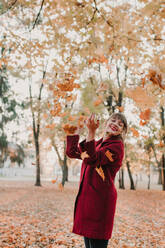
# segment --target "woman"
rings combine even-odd
[[[111,237],[113,226],[117,195],[116,189],[114,185],[114,181],[116,173],[121,167],[124,154],[124,147],[122,135],[124,135],[127,131],[127,122],[125,116],[119,113],[113,113],[107,122],[103,137],[97,141],[95,141],[95,135],[96,131],[99,126],[99,120],[95,121],[94,113],[87,119],[86,124],[88,131],[87,139],[78,144],[79,135],[77,134],[67,136],[67,144],[66,153],[68,157],[72,158],[83,159],[81,170],[79,188],[75,203],[74,212],[74,223],[72,232],[76,234],[84,236],[85,248],[106,248],[108,244],[108,241]]]

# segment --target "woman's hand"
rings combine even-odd
[[[95,123],[95,115],[93,112],[88,119],[85,121],[87,122],[85,122],[88,129],[88,136],[86,141],[88,142],[89,141],[95,138],[95,134],[96,130],[99,126],[99,121],[98,119]]]

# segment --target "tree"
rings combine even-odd
[[[0,111],[1,115],[0,122],[0,149],[1,153],[0,160],[0,167],[3,167],[8,155],[7,151],[8,145],[8,139],[7,134],[5,128],[8,122],[15,120],[18,116],[16,112],[16,106],[18,105],[15,99],[11,90],[10,83],[8,80],[7,69],[5,63],[6,59],[5,57],[6,49],[8,52],[8,50],[5,46],[5,42],[6,38],[4,35],[3,39],[3,43],[1,48],[0,61]]]
[[[35,186],[41,186],[40,175],[40,142],[39,144],[40,129],[41,117],[40,119],[41,113],[41,104],[42,90],[44,85],[42,81],[40,86],[39,91],[39,93],[37,101],[37,113],[35,116],[34,103],[32,95],[31,85],[29,85],[29,91],[30,101],[30,105],[32,116],[32,120],[33,134],[35,147],[36,157],[36,181]],[[45,69],[43,72],[43,78],[41,79],[44,80],[46,73]]]
[[[165,107],[161,106],[161,113],[160,111],[161,119],[161,126],[163,133],[162,131],[161,139],[161,143],[164,143],[163,148],[165,145],[165,119],[164,108]],[[164,191],[165,189],[165,154],[163,151],[161,160],[162,168],[162,185]]]

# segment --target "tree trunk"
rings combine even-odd
[[[162,188],[164,192],[165,190],[165,154],[162,154]]]
[[[62,182],[61,182],[64,187],[65,182],[68,181],[68,170],[67,161],[67,157],[68,156],[64,155],[63,165],[61,166],[62,170]]]
[[[148,186],[147,188],[149,191],[150,187],[150,173],[148,176]]]
[[[156,150],[154,145],[153,143],[152,148],[154,155],[156,163],[158,167],[158,174],[159,172],[158,180],[158,184],[162,184],[162,176],[161,165],[161,161],[159,162],[157,158]]]
[[[165,191],[165,155],[163,152],[161,160],[161,166],[162,168],[161,167],[162,175],[162,190]],[[165,126],[165,111],[163,106],[161,106],[161,113],[160,111],[161,123],[163,129]],[[165,145],[165,134],[162,138]]]
[[[158,184],[161,185],[162,183],[162,174],[161,161],[158,166]]]
[[[130,181],[130,188],[131,190],[135,190],[136,189],[134,183],[132,175],[130,168],[130,165],[128,160],[126,163],[127,168]]]
[[[35,144],[36,160],[36,181],[35,186],[41,186],[40,173],[40,149],[39,142],[40,128],[40,124],[41,118],[40,120],[41,109],[41,105],[40,107],[41,101],[41,96],[42,90],[44,85],[42,81],[39,92],[38,101],[39,106],[37,114],[37,118],[35,118],[35,116],[33,104],[32,92],[31,85],[29,85],[30,103],[32,116],[33,134]],[[43,79],[45,78],[46,72],[47,71],[43,71]]]
[[[39,146],[39,142],[38,137],[35,137],[35,144],[36,158],[36,181],[35,186],[41,186],[40,173],[40,154],[39,150],[40,152]]]
[[[124,171],[122,167],[119,171],[119,188],[121,189],[125,189],[124,182]]]

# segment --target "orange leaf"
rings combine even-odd
[[[95,107],[100,105],[102,103],[102,99],[98,98],[94,103],[94,105]]]
[[[162,147],[161,148],[165,146],[165,145],[161,140],[160,143],[159,142],[158,147]]]
[[[43,115],[44,120],[45,119],[49,118],[48,117],[48,116],[45,112]]]
[[[146,139],[149,137],[144,135],[142,136],[145,140]]]
[[[67,95],[66,100],[69,101],[73,100],[73,99],[72,95],[68,96]]]
[[[132,128],[130,128],[131,132],[132,130],[133,136],[138,137],[139,137],[139,133],[136,129]]]
[[[52,107],[51,106],[49,102],[47,104],[48,108]]]
[[[117,106],[117,107],[119,111],[119,112],[123,112],[124,111],[124,107],[122,106]]]
[[[78,119],[80,121],[84,121],[85,117],[86,116],[80,115]]]
[[[74,134],[74,133],[77,129],[77,127],[69,124],[65,124],[64,126],[63,124],[63,129],[66,134]]]
[[[148,79],[154,84],[159,86],[160,88],[165,89],[165,86],[162,85],[162,75],[157,73],[156,71],[152,70],[150,70],[148,75]]]
[[[149,95],[147,93],[143,88],[138,86],[139,87],[137,87],[133,89],[127,89],[125,92],[127,96],[131,98],[136,102],[137,106],[141,108],[142,109],[150,108],[154,107],[156,103],[156,99]]]
[[[138,123],[142,126],[146,125],[147,123],[148,122],[144,120],[140,120],[140,123]]]
[[[68,119],[69,121],[73,121],[77,118],[74,116],[69,116]]]
[[[55,184],[57,180],[58,179],[52,179],[51,183],[52,181],[52,184]]]
[[[108,150],[105,152],[105,154],[110,161],[113,162],[114,160],[112,157],[113,154]]]
[[[64,112],[59,114],[58,115],[58,116],[63,117],[64,117],[68,114]]]
[[[150,109],[148,109],[140,113],[140,118],[143,120],[149,120],[150,118],[151,113]]]
[[[145,76],[143,79],[142,77],[142,86],[144,89],[144,86],[146,82]]]

